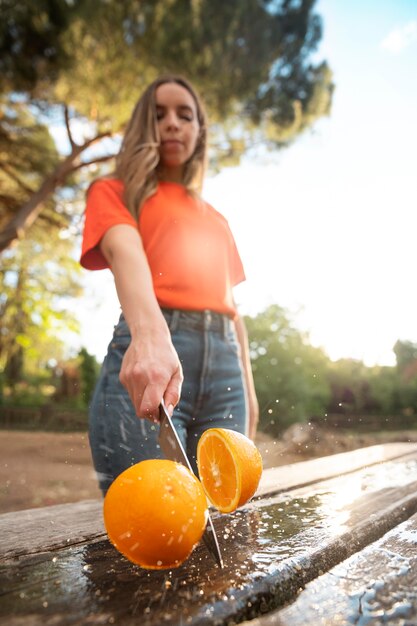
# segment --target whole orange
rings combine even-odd
[[[199,480],[186,468],[181,464],[168,460],[153,459],[140,462],[127,469],[114,480],[105,496],[103,513],[106,530],[111,543],[128,559],[144,568],[154,569],[175,568],[186,560],[200,540],[205,529],[208,515],[207,500]]]

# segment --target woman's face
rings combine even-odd
[[[195,151],[200,129],[195,101],[192,95],[187,89],[176,83],[164,83],[157,88],[155,93],[157,122],[160,136],[160,155],[162,167],[162,178],[173,181],[181,182],[184,164],[188,161]]]

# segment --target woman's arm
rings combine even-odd
[[[179,400],[183,378],[181,364],[172,342],[169,330],[154,293],[152,278],[140,235],[135,229],[128,225],[122,224],[111,227],[101,239],[100,248],[112,271],[120,304],[131,334],[132,339],[123,359],[120,375],[121,382],[126,387],[138,416],[157,421],[159,416],[159,404],[163,398],[170,413]]]
[[[249,422],[249,437],[254,441],[259,417],[259,407],[256,395],[250,359],[249,347],[247,333],[243,319],[239,316],[235,321],[237,338],[241,349],[241,356],[244,372],[248,398]]]

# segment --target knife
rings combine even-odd
[[[160,423],[159,444],[166,458],[182,464],[190,470],[194,474],[192,467],[187,456],[163,401],[162,401],[159,408],[160,416]],[[223,568],[223,561],[219,546],[217,536],[210,516],[208,512],[207,524],[203,535],[203,539],[209,552],[213,557],[220,568]]]

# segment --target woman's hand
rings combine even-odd
[[[179,400],[183,378],[182,368],[177,354],[173,346],[167,329],[167,337],[162,333],[145,333],[140,337],[133,339],[124,356],[120,373],[120,380],[128,392],[138,417],[147,418],[155,422],[159,422],[159,404],[163,398],[170,415]]]

